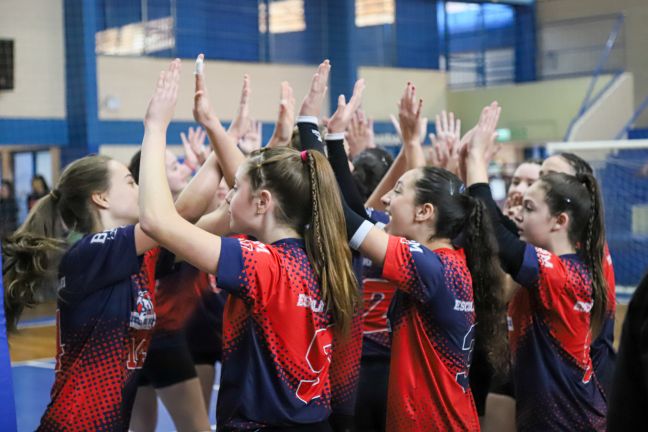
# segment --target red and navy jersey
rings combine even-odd
[[[363,311],[358,309],[353,316],[349,333],[344,335],[334,334],[333,343],[333,352],[330,370],[331,398],[332,415],[354,416],[360,375],[360,365],[363,349]],[[362,287],[361,282],[363,267],[363,258],[358,252],[352,252],[352,268],[360,289]],[[359,295],[363,295],[360,290]]]
[[[598,378],[602,385],[606,395],[608,394],[612,384],[613,374],[616,358],[616,353],[614,349],[614,330],[616,307],[616,302],[615,279],[613,264],[607,243],[606,242],[604,253],[603,263],[602,264],[603,274],[608,286],[608,300],[604,323],[598,336],[592,344],[590,354],[592,358],[594,370]]]
[[[521,268],[515,279],[524,288],[517,291],[509,306],[509,335],[513,365],[513,379],[516,391],[518,429],[532,431],[561,430],[605,430],[606,402],[598,378],[594,372],[590,349],[591,340],[590,313],[593,304],[591,279],[586,266],[576,254],[557,256],[545,250],[527,244]]]
[[[206,354],[215,360],[220,361],[222,357],[222,346],[223,312],[228,295],[227,291],[222,290],[216,286],[215,276],[209,275],[209,289],[205,290],[194,313],[187,324],[186,331],[186,338],[191,352],[195,355]]]
[[[363,356],[376,357],[389,357],[391,352],[391,341],[390,328],[388,318],[388,311],[396,289],[395,285],[391,282],[386,280],[382,277],[382,268],[375,266],[369,259],[365,258],[363,280]]]
[[[472,280],[463,250],[439,249],[432,251],[416,242],[397,237],[390,236],[382,276],[398,287],[390,313],[390,320],[392,328],[392,352],[390,369],[398,373],[390,373],[388,390],[387,431],[470,431],[479,430],[478,418],[468,379],[468,375],[475,334],[475,316],[473,299]]]
[[[362,278],[363,294],[363,356],[376,357],[389,357],[391,350],[391,339],[388,318],[388,311],[396,289],[394,284],[382,278],[382,268],[375,266],[369,259],[365,258],[363,264],[363,274]],[[376,223],[377,227],[381,228],[389,222],[389,216],[384,212],[368,208],[367,213]]]
[[[155,332],[172,332],[182,330],[198,306],[204,291],[209,290],[209,275],[186,262],[179,262],[173,266],[172,271],[158,279],[156,291],[156,310],[157,320]]]
[[[230,295],[225,306],[223,336],[223,359],[217,411],[218,430],[254,430],[260,428],[314,423],[326,420],[330,414],[330,390],[329,372],[333,339],[333,319],[322,299],[320,282],[308,258],[303,240],[283,239],[270,245],[250,240],[223,238],[217,276],[218,287],[228,291]]]
[[[51,391],[51,400],[41,420],[39,430],[48,431],[127,430],[137,387],[137,375],[145,360],[151,332],[156,320],[153,301],[155,264],[159,249],[147,252],[142,259],[136,255],[133,225],[86,236],[73,245],[63,257],[59,269],[60,278],[57,317],[57,349],[55,382]]]

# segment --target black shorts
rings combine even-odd
[[[515,390],[512,378],[510,374],[506,380],[491,387],[490,392],[491,393],[508,396],[515,399]]]
[[[388,386],[390,366],[390,357],[384,356],[363,356],[361,360],[358,394],[356,403],[355,420],[357,432],[369,432],[384,431],[386,422],[387,402]]]
[[[216,350],[212,351],[206,351],[200,352],[191,350],[191,354],[193,361],[195,365],[209,365],[214,366],[217,362],[221,362],[222,358],[221,351]]]
[[[166,387],[186,381],[197,377],[196,371],[194,365],[184,333],[181,331],[158,334],[154,334],[138,383],[139,386],[152,386],[157,389]]]

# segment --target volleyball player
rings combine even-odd
[[[234,171],[235,184],[227,199],[233,231],[254,236],[258,241],[222,238],[197,229],[180,218],[174,208],[164,177],[163,159],[166,128],[174,112],[180,66],[178,59],[161,75],[146,115],[141,178],[142,191],[141,204],[143,227],[166,247],[204,271],[216,273],[218,286],[231,294],[226,305],[224,353],[217,417],[220,430],[273,428],[277,430],[329,430],[330,396],[327,378],[334,330],[342,332],[348,329],[356,302],[357,290],[350,264],[350,253],[344,242],[344,224],[336,182],[325,158],[316,152],[300,152],[285,148],[255,152],[240,168],[222,166],[225,176]],[[220,123],[209,106],[200,68],[196,78],[195,116],[215,142],[224,137]],[[224,165],[237,162],[219,153],[219,159]]]
[[[511,333],[510,340],[513,362],[513,377],[516,393],[518,430],[604,430],[606,410],[605,397],[590,357],[591,335],[598,335],[604,325],[608,293],[602,267],[604,248],[604,228],[600,193],[595,179],[589,174],[581,174],[576,177],[557,173],[545,175],[526,191],[522,210],[516,218],[523,241],[505,229],[488,187],[488,147],[493,144],[500,108],[495,103],[483,110],[478,126],[464,153],[464,168],[470,193],[484,202],[494,220],[503,268],[524,288],[517,291],[509,309]]]
[[[479,424],[468,382],[468,370],[476,332],[490,346],[493,360],[505,364],[505,337],[496,325],[501,313],[499,294],[497,259],[494,255],[495,246],[483,206],[463,193],[461,181],[448,171],[436,168],[418,168],[406,172],[399,180],[391,193],[383,197],[392,220],[387,227],[387,234],[373,226],[364,215],[353,212],[349,206],[345,208],[351,243],[375,264],[383,267],[382,276],[396,284],[397,288],[390,315],[392,327],[392,355],[387,414],[387,431],[444,430],[479,430]],[[413,87],[409,83],[401,101],[400,115],[404,145],[420,147],[420,106]],[[420,148],[409,150],[412,155],[421,154]],[[460,238],[461,246],[452,243]],[[335,145],[342,146],[342,140]]]

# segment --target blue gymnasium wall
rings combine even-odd
[[[306,0],[304,8],[306,30],[302,32],[270,35],[258,33],[258,0],[217,1],[213,0],[184,0],[176,2],[176,44],[174,49],[154,55],[194,58],[197,52],[204,51],[208,58],[237,61],[317,64],[323,57],[329,57],[336,64],[331,79],[331,99],[342,93],[349,93],[357,76],[358,67],[363,65],[374,66],[439,69],[439,55],[445,49],[440,22],[440,2],[427,0],[397,0],[395,24],[357,28],[354,21],[354,2],[347,0]],[[129,0],[63,0],[64,11],[66,98],[66,119],[0,118],[0,144],[47,144],[63,146],[63,164],[82,155],[97,151],[100,144],[137,142],[141,137],[141,121],[110,121],[98,119],[96,61],[94,50],[95,31],[142,21],[141,2]],[[521,43],[519,29],[535,22],[534,7],[485,6],[500,9],[500,14],[486,14],[484,24],[489,34],[474,30],[475,21],[481,18],[473,13],[456,13],[448,27],[455,37],[449,48],[453,53],[514,46]],[[147,0],[148,19],[170,16],[170,0]],[[516,65],[521,61],[527,70],[534,69],[535,46],[530,50],[525,46],[515,64],[521,72],[517,80],[528,79],[529,72]],[[180,131],[190,123],[180,123],[172,127]]]

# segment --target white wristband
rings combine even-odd
[[[327,141],[344,140],[345,134],[344,132],[341,132],[337,133],[327,133],[325,137],[326,142]]]
[[[369,233],[374,226],[370,221],[365,220],[353,235],[349,242],[349,246],[354,250],[358,250],[361,244],[362,244]]]
[[[296,122],[299,123],[310,123],[315,125],[318,126],[318,118],[315,116],[298,116]]]

